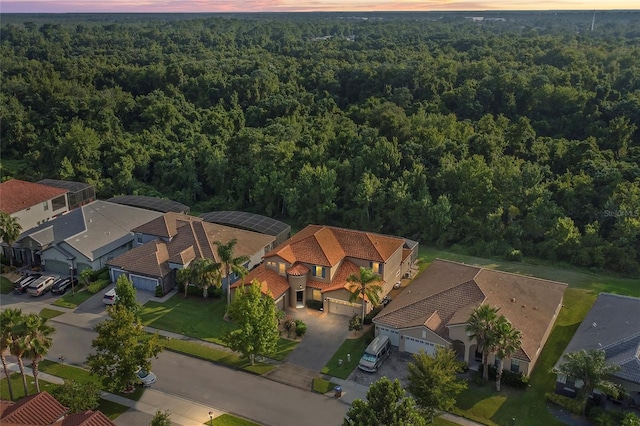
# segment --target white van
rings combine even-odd
[[[360,359],[358,367],[362,370],[368,372],[376,372],[382,363],[390,354],[391,344],[389,339],[386,335],[376,336],[366,349],[361,359]]]

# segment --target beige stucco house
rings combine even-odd
[[[494,305],[522,334],[522,348],[510,359],[504,360],[505,369],[528,375],[532,370],[549,335],[560,310],[566,285],[562,283],[509,273],[437,259],[420,275],[373,320],[376,328],[376,335],[387,335],[393,344],[404,352],[417,353],[421,350],[432,355],[439,346],[453,349],[461,360],[473,368],[482,362],[482,353],[478,349],[477,342],[470,337],[466,329],[468,320],[473,310],[482,304]],[[487,362],[494,363],[496,358],[491,354]]]
[[[310,225],[265,255],[264,263],[258,266],[245,278],[245,282],[256,280],[262,284],[263,293],[271,295],[280,309],[287,307],[296,308],[304,307],[307,301],[312,300],[321,303],[325,312],[351,316],[362,311],[362,302],[367,303],[366,312],[372,309],[371,303],[361,299],[354,303],[349,301],[351,295],[347,288],[347,278],[353,274],[359,275],[359,267],[370,268],[380,276],[380,284],[383,288],[381,296],[386,295],[403,276],[410,274],[418,249],[417,243],[402,238],[327,226]],[[241,283],[236,283],[232,290],[236,287]]]

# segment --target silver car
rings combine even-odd
[[[139,381],[144,387],[148,387],[155,383],[157,379],[156,375],[153,372],[142,369],[139,369],[136,374]]]

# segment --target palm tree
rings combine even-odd
[[[500,391],[501,380],[503,372],[505,358],[511,358],[520,348],[522,344],[522,334],[518,329],[514,328],[510,322],[501,314],[496,322],[493,332],[492,352],[496,354],[498,361],[496,376],[496,390]]]
[[[0,357],[5,375],[7,377],[7,381],[10,398],[10,401],[14,399],[13,391],[5,353],[11,346],[13,339],[13,330],[17,324],[21,322],[22,311],[18,309],[8,309],[0,313]]]
[[[380,276],[368,268],[360,267],[359,274],[352,274],[347,278],[348,286],[348,290],[351,294],[349,300],[352,303],[362,297],[362,320],[364,323],[364,318],[366,314],[366,298],[374,305],[379,304],[382,288],[380,284],[381,280]]]
[[[21,225],[19,223],[17,218],[11,216],[5,212],[0,212],[0,240],[4,241],[9,247],[10,254],[9,257],[10,262],[10,266],[13,267],[13,255],[11,251],[11,246],[17,239],[21,233],[22,229]]]
[[[492,307],[486,304],[482,304],[473,311],[468,321],[466,329],[471,339],[475,338],[478,348],[483,354],[483,380],[488,382],[488,358],[492,345],[493,329],[497,320],[497,313],[499,308]]]
[[[188,294],[188,289],[190,278],[191,270],[187,267],[180,269],[177,272],[176,276],[176,280],[184,286],[184,295],[185,299],[187,298]]]
[[[606,364],[605,352],[600,349],[593,349],[588,351],[583,350],[566,354],[563,356],[564,362],[552,370],[553,373],[559,374],[582,381],[582,386],[578,391],[578,397],[582,404],[583,414],[586,407],[586,403],[593,390],[597,388],[607,394],[614,395],[618,395],[618,389],[615,384],[607,379],[607,377],[619,370],[620,366],[613,364]]]
[[[24,340],[25,332],[25,324],[23,320],[14,324],[10,330],[11,338],[9,345],[11,355],[16,357],[20,372],[21,372],[24,390],[24,395],[28,396],[28,389],[23,357],[27,352],[27,347]]]
[[[208,296],[208,288],[214,285],[219,288],[221,287],[221,272],[220,274],[221,264],[205,258],[197,259],[193,261],[189,268],[190,272],[190,282],[203,289],[203,296],[206,300]]]
[[[231,274],[232,272],[239,275],[244,278],[248,272],[248,271],[244,264],[250,260],[249,256],[245,255],[234,257],[234,249],[238,241],[235,238],[224,244],[218,240],[213,243],[217,246],[217,253],[221,262],[224,266],[224,270],[227,281],[227,304],[230,304],[230,296]]]
[[[40,390],[38,377],[39,371],[39,363],[48,352],[53,342],[51,335],[55,332],[55,329],[46,323],[47,319],[35,314],[30,314],[25,318],[24,325],[24,334],[22,337],[26,349],[26,353],[32,361],[32,368],[37,394]]]

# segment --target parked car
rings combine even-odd
[[[34,281],[42,276],[42,274],[33,274],[31,275],[26,275],[15,282],[13,286],[14,290],[14,292],[18,293],[22,293],[26,291],[27,287]]]
[[[51,290],[52,287],[57,277],[51,276],[41,276],[41,277],[32,282],[27,288],[27,292],[32,296],[39,296]]]
[[[77,286],[78,283],[77,278],[65,277],[67,278],[60,278],[54,282],[53,287],[52,285],[51,292],[54,294],[62,294],[66,293],[66,291],[72,287],[72,279],[73,281],[73,286]]]
[[[103,297],[103,303],[106,305],[111,305],[115,304],[116,300],[117,297],[115,288],[113,288],[105,293]]]
[[[157,379],[156,375],[153,372],[142,369],[139,369],[136,374],[140,383],[145,387],[148,387],[155,383]]]

